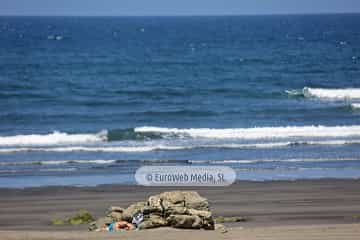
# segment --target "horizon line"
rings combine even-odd
[[[0,13],[0,17],[223,17],[234,16],[232,17],[241,16],[274,16],[309,15],[345,15],[360,14],[360,12],[301,12],[297,13],[258,13],[230,14],[232,13],[226,14],[227,13],[219,14],[174,14],[170,15],[160,14],[150,14],[140,15],[132,14],[112,15],[92,14],[94,15],[80,14],[55,14],[51,15],[45,14],[4,14]]]

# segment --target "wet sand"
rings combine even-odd
[[[94,187],[51,187],[16,189],[0,189],[0,239],[96,239],[120,237],[116,234],[133,239],[160,239],[166,239],[160,236],[167,236],[167,239],[179,239],[185,236],[191,236],[195,239],[291,239],[316,239],[341,239],[357,239],[360,235],[359,229],[360,219],[353,216],[360,216],[360,180],[328,180],[319,180],[283,181],[267,182],[251,182],[241,181],[229,187],[205,188],[169,188],[116,185],[109,185]],[[163,191],[174,190],[195,190],[209,199],[214,216],[245,216],[251,219],[246,223],[226,224],[230,231],[225,234],[216,233],[205,231],[191,231],[167,229],[163,229],[125,233],[113,233],[109,235],[102,233],[87,233],[87,225],[79,226],[51,226],[51,219],[68,216],[80,209],[87,209],[96,217],[104,216],[105,210],[111,205],[126,207],[132,202],[145,200],[149,196]]]

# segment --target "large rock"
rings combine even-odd
[[[165,210],[165,216],[174,215],[182,215],[187,214],[187,210],[188,211],[186,207],[177,205],[168,205]]]
[[[160,194],[159,195],[160,199],[162,199],[164,201],[170,202],[172,204],[177,204],[184,205],[185,198],[184,195],[185,192],[177,191],[173,191],[171,192],[164,192]]]
[[[123,214],[119,212],[114,211],[114,212],[109,213],[107,216],[113,219],[113,221],[122,221],[123,219]]]
[[[116,212],[123,213],[124,210],[126,210],[122,208],[117,206],[111,206],[110,208],[109,206],[108,212]]]
[[[161,215],[164,213],[164,209],[162,205],[162,199],[158,196],[160,195],[157,195],[149,197],[147,204],[147,205],[144,209],[144,214],[151,214],[149,213]]]
[[[148,204],[152,209],[157,210],[161,210],[168,215],[175,214],[185,214],[186,209],[192,209],[205,211],[209,211],[209,204],[206,198],[201,197],[197,192],[191,191],[173,191],[171,192],[164,192],[158,195],[152,196],[148,199]]]
[[[211,213],[209,209],[209,204],[206,198],[201,197],[197,192],[191,191],[174,191],[170,192],[164,192],[158,195],[152,196],[148,199],[148,207],[150,211],[153,210],[152,214],[157,214],[167,219],[168,224],[174,227],[179,228],[187,228],[196,229],[200,228],[209,229],[214,229],[214,221]],[[158,213],[162,212],[162,214]]]
[[[186,191],[188,192],[183,192],[183,193],[185,200],[185,206],[190,209],[194,209],[199,210],[209,211],[209,204],[207,199],[200,196],[197,192],[193,191]]]
[[[131,205],[127,208],[124,211],[122,215],[122,219],[126,221],[131,222],[132,220],[134,215],[140,212],[143,213],[145,207],[147,206],[147,202],[138,202],[136,203]]]
[[[199,216],[183,215],[170,215],[167,219],[167,220],[170,225],[171,226],[177,228],[196,229],[200,229],[202,226],[202,220]]]
[[[189,215],[195,215],[201,217],[205,219],[209,219],[212,218],[212,213],[209,211],[200,210],[192,209],[187,209],[187,212],[185,212]]]
[[[209,209],[209,204],[206,198],[201,197],[197,192],[191,191],[173,191],[171,192],[164,192],[160,194],[149,197],[147,202],[141,202],[135,203],[124,209],[117,207],[111,207],[107,219],[98,219],[102,221],[93,225],[94,226],[100,228],[104,226],[104,221],[110,223],[113,221],[125,221],[132,222],[134,215],[141,212],[144,216],[143,222],[139,224],[138,229],[146,229],[165,226],[171,226],[177,228],[202,229],[214,229],[214,221],[211,213]]]
[[[151,216],[147,216],[143,222],[139,224],[138,228],[141,230],[144,229],[149,229],[163,226],[167,226],[168,224],[168,222],[163,217],[156,215],[149,215]]]
[[[186,210],[185,205],[185,201],[184,194],[180,191],[174,191],[172,192],[165,192],[158,195],[157,195],[160,200],[161,205],[163,209],[164,216],[168,216],[172,214],[185,214]]]

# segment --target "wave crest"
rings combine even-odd
[[[360,137],[360,125],[355,125],[351,126],[298,126],[276,127],[235,128],[223,129],[199,128],[190,128],[186,129],[174,128],[152,127],[149,126],[139,127],[133,129],[105,130],[95,134],[71,134],[60,132],[54,132],[49,134],[39,135],[28,135],[0,136],[0,152],[4,152],[5,147],[18,147],[19,149],[33,146],[42,147],[58,147],[58,151],[63,151],[63,148],[71,147],[72,151],[90,151],[88,144],[92,147],[91,151],[101,151],[102,147],[108,142],[125,141],[137,142],[163,139],[167,141],[184,140],[187,138],[198,139],[212,139],[217,140],[224,139],[251,140],[274,139],[287,139],[295,138],[299,141],[305,138],[333,138],[356,137]],[[166,144],[158,146],[150,145],[146,145],[118,146],[111,144],[113,146],[107,146],[115,152],[126,151],[131,152],[134,148],[138,151],[150,151],[159,149],[169,148],[169,150],[177,150],[178,146],[169,146]],[[93,145],[99,143],[96,147]]]
[[[355,110],[360,110],[360,103],[353,103],[352,105],[351,103],[351,108]]]
[[[140,146],[132,146],[124,147],[126,146],[103,147],[57,147],[41,148],[37,147],[31,148],[32,147],[18,148],[0,148],[0,153],[32,152],[122,152],[129,153],[159,151],[180,151],[184,150],[205,149],[267,149],[289,147],[293,147],[310,145],[325,146],[357,145],[360,145],[360,140],[330,140],[326,141],[310,141],[276,142],[265,143],[231,144],[204,144],[184,146],[168,145]]]
[[[163,128],[159,127],[141,127],[133,129],[137,132],[150,133],[170,134],[186,136],[196,138],[230,139],[243,139],[247,140],[262,139],[287,138],[296,137],[341,137],[360,136],[360,126],[337,126],[333,127],[319,126],[304,126],[302,127],[269,127],[247,128],[219,129],[200,128],[194,129]]]
[[[71,134],[55,131],[55,132],[48,134],[41,135],[39,134],[26,135],[4,136],[0,136],[0,146],[19,146],[40,145],[51,145],[74,144],[93,143],[107,141],[107,131],[102,131],[96,134]]]
[[[359,100],[360,98],[360,88],[351,88],[335,89],[319,88],[315,88],[305,87],[301,90],[286,90],[286,93],[290,96],[301,96],[307,98],[316,98],[324,100],[332,100],[336,101],[343,100]]]

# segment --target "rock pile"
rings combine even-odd
[[[107,216],[99,219],[97,221],[90,223],[90,230],[100,229],[114,222],[123,221],[132,222],[135,215],[139,214],[143,214],[143,221],[137,225],[139,230],[166,226],[170,226],[175,228],[200,229],[214,230],[214,220],[211,213],[207,199],[200,196],[197,192],[191,191],[173,191],[171,192],[164,192],[160,194],[149,197],[147,201],[134,203],[125,209],[118,207],[110,207]]]

